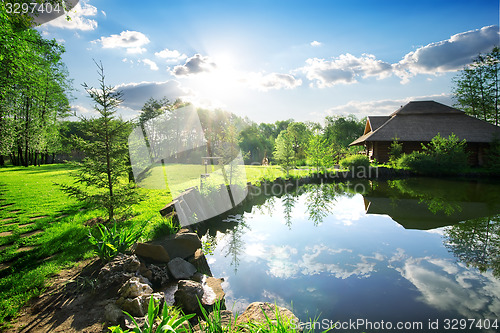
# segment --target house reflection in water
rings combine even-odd
[[[420,179],[417,183],[412,180],[397,180],[384,183],[380,182],[364,195],[365,210],[367,214],[387,215],[406,229],[429,230],[454,225],[460,222],[485,217],[491,217],[500,214],[500,206],[498,186],[490,186],[490,184],[473,182],[460,182],[448,181],[448,186],[443,186],[441,181],[439,187],[433,185],[433,179]]]

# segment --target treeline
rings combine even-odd
[[[16,14],[11,16],[5,10],[4,2],[0,2],[0,165],[4,165],[7,156],[12,164],[25,166],[53,162],[56,154],[60,149],[59,119],[69,113],[69,104],[67,94],[70,88],[67,71],[61,59],[64,48],[55,41],[42,38],[39,32],[31,28],[29,19]]]
[[[197,112],[208,147],[209,153],[214,156],[226,156],[228,147],[239,146],[246,164],[258,164],[267,163],[276,164],[280,163],[280,143],[286,138],[286,143],[290,148],[289,155],[293,165],[304,165],[313,163],[311,150],[322,151],[322,154],[330,158],[331,163],[336,162],[349,152],[348,145],[362,134],[365,126],[365,119],[359,120],[353,115],[345,116],[327,116],[323,125],[316,122],[298,122],[291,119],[279,121],[272,123],[254,123],[250,119],[240,117],[227,111],[198,109]],[[179,100],[172,102],[166,99],[157,100],[150,97],[142,109],[137,123],[142,127],[147,141],[153,141],[163,134],[157,132],[159,128],[165,128],[165,126],[154,127],[157,123],[147,121],[163,115],[175,114],[174,110],[187,105]]]

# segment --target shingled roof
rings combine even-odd
[[[434,101],[414,101],[409,103],[397,110],[389,116],[385,117],[368,117],[365,133],[359,138],[352,142],[350,145],[360,145],[365,142],[376,141],[393,141],[396,136],[399,141],[429,142],[439,133],[442,137],[447,137],[453,133],[460,139],[464,139],[468,142],[491,142],[496,138],[500,139],[500,127],[470,116],[459,110]]]

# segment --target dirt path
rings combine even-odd
[[[69,333],[78,332],[108,332],[104,325],[104,307],[108,301],[92,290],[92,279],[96,277],[100,267],[99,263],[95,260],[86,260],[68,270],[62,271],[51,279],[52,285],[39,297],[33,300],[22,310],[17,318],[11,322],[12,327],[4,331],[9,333],[18,332],[65,332]]]

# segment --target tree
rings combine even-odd
[[[295,152],[293,148],[293,138],[287,130],[282,130],[278,136],[275,143],[275,147],[274,156],[281,165],[286,172],[286,176],[289,177],[289,170],[295,166]]]
[[[310,137],[309,143],[308,145],[307,156],[311,164],[315,167],[317,172],[319,173],[321,168],[330,166],[332,163],[332,157],[331,150],[325,138],[321,134],[317,133]]]
[[[500,47],[494,47],[491,52],[485,55],[478,55],[471,64],[467,65],[454,79],[455,88],[453,88],[454,96],[458,106],[470,115],[497,125],[500,125],[500,112],[499,108],[500,88]]]
[[[83,135],[93,139],[86,139],[82,137],[74,137],[75,144],[86,156],[82,162],[75,163],[80,169],[72,176],[76,179],[74,185],[61,185],[64,191],[70,195],[93,206],[101,206],[106,209],[109,221],[113,220],[117,210],[121,209],[138,201],[139,198],[130,184],[124,184],[128,171],[128,157],[127,138],[130,132],[130,124],[116,117],[116,109],[122,101],[122,93],[111,86],[106,85],[103,67],[101,63],[97,64],[99,79],[99,87],[95,88],[82,84],[86,91],[95,103],[94,109],[101,115],[97,118],[81,118]]]
[[[350,115],[346,117],[342,116],[334,116],[336,117],[327,116],[325,119],[326,124],[324,129],[324,133],[325,137],[329,144],[338,144],[342,147],[346,147],[363,133],[365,122],[363,119],[359,121],[357,119],[354,115]]]

